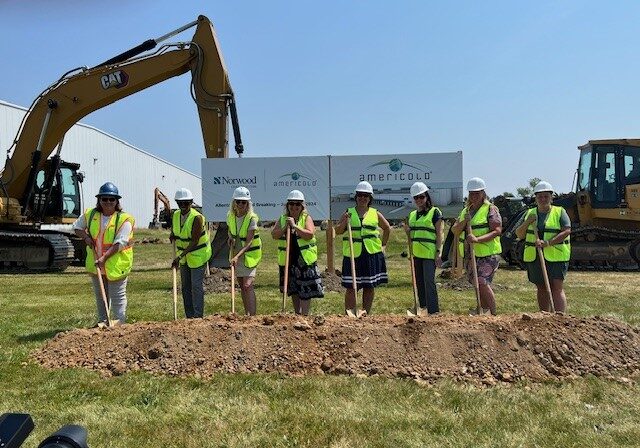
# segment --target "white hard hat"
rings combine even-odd
[[[414,197],[429,191],[429,188],[424,183],[420,182],[416,182],[411,186],[410,190],[410,194]]]
[[[251,199],[250,192],[246,187],[239,187],[234,190],[234,191],[232,199],[235,200],[249,200]]]
[[[181,201],[194,200],[193,195],[191,191],[189,189],[185,188],[179,188],[176,192],[174,197],[175,201]]]
[[[470,178],[467,184],[467,190],[470,192],[481,191],[486,189],[486,185],[484,180],[478,177]]]
[[[298,190],[292,190],[288,195],[287,197],[287,201],[291,200],[298,201],[303,201],[305,200],[304,196],[302,192]]]
[[[373,195],[373,189],[372,185],[368,182],[367,181],[363,181],[359,183],[358,184],[355,189],[355,192],[362,192],[367,193]]]
[[[542,192],[549,192],[553,194],[554,190],[552,186],[549,182],[543,181],[541,181],[537,184],[536,184],[533,190],[534,194],[536,194]]]

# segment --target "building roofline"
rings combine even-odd
[[[74,126],[80,126],[84,128],[90,129],[106,136],[121,143],[134,150],[144,154],[162,162],[188,174],[193,175],[199,179],[203,179],[200,176],[174,164],[155,155],[151,153],[141,149],[127,142],[120,138],[110,134],[107,132],[90,125],[81,122],[77,122]],[[5,101],[0,99],[0,105],[2,105],[28,112],[27,108],[11,103]]]

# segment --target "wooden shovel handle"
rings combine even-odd
[[[111,327],[112,325],[110,317],[110,313],[109,304],[106,295],[101,269],[96,265],[97,274],[100,291],[103,302],[105,309],[106,317],[108,326]],[[96,250],[94,247],[94,261],[99,258]]]

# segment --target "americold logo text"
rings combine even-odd
[[[378,182],[391,181],[420,181],[429,180],[431,172],[428,166],[414,162],[413,164],[407,163],[397,158],[381,161],[368,166],[368,168],[385,167],[391,172],[373,173],[362,173],[358,176],[360,181]]]
[[[296,172],[282,174],[278,179],[273,182],[273,186],[278,187],[278,186],[291,187],[302,187],[317,186],[317,179],[313,179],[303,174]]]

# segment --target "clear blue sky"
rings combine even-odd
[[[67,70],[82,65],[92,66],[149,38],[156,38],[205,13],[214,23],[237,98],[246,156],[276,156],[413,152],[464,151],[464,177],[483,176],[492,195],[522,187],[532,176],[547,179],[560,191],[569,191],[577,163],[577,146],[596,139],[639,137],[640,1],[450,1],[208,1],[0,1],[0,99],[27,107],[38,93]],[[111,105],[81,120],[194,172],[200,173],[200,158],[204,156],[196,110],[189,94],[189,75],[185,75]],[[180,38],[187,41],[193,33],[188,30]]]

